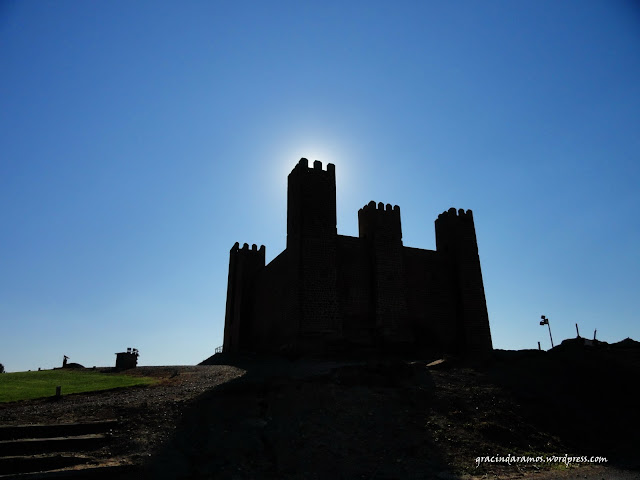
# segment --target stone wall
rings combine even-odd
[[[264,266],[264,247],[248,249],[247,244],[241,250],[237,242],[231,250],[225,324],[224,351],[297,351],[303,353],[324,353],[356,349],[413,349],[428,348],[445,352],[480,354],[491,351],[492,345],[472,212],[452,209],[440,215],[435,221],[437,251],[404,247],[399,207],[371,202],[358,211],[359,238],[336,235],[335,168],[330,163],[325,171],[317,160],[311,169],[303,158],[288,176],[287,248],[268,265]]]

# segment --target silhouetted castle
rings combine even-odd
[[[256,351],[319,353],[374,349],[394,350],[433,349],[444,352],[482,354],[493,350],[472,212],[452,209],[439,215],[435,222],[436,251],[402,246],[400,207],[371,202],[358,211],[359,238],[339,235],[336,229],[336,195],[335,166],[329,163],[323,171],[321,162],[315,161],[311,170],[303,157],[288,176],[287,248],[265,267],[265,247],[234,244],[230,252],[230,257],[223,352]]]

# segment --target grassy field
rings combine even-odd
[[[41,371],[8,373],[0,374],[0,403],[52,396],[56,391],[56,386],[61,386],[62,395],[73,393],[87,392],[139,385],[147,385],[155,383],[155,379],[148,377],[138,377],[101,373],[97,371],[62,369]]]

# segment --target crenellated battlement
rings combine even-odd
[[[444,212],[438,215],[438,219],[458,218],[473,219],[473,214],[472,210],[468,210],[460,209],[456,210],[456,209],[452,207]]]
[[[321,161],[317,160],[313,161],[313,165],[310,169],[308,159],[303,157],[299,161],[294,168],[291,173],[295,172],[305,174],[313,174],[317,173],[322,172],[331,176],[335,177],[335,165],[329,162],[326,166],[326,170],[323,170]]]
[[[381,232],[386,236],[396,237],[401,240],[402,235],[401,231],[400,208],[398,205],[385,204],[381,202],[377,204],[373,201],[371,201],[358,211],[359,231],[360,238],[372,238]]]
[[[243,244],[242,248],[240,248],[239,242],[236,242],[231,249],[230,252],[231,255],[241,255],[247,257],[257,256],[258,258],[262,258],[264,263],[265,254],[266,252],[264,244],[258,248],[256,244],[252,244],[250,249],[248,243]]]
[[[467,210],[452,208],[438,215],[435,222],[436,238],[436,250],[458,255],[464,252],[477,255],[477,246],[473,214],[471,210]]]
[[[393,212],[399,214],[401,208],[397,205],[392,206],[391,204],[386,204],[386,205],[382,202],[377,203],[373,200],[359,210],[359,212],[363,211],[368,212],[368,211]]]

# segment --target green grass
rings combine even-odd
[[[61,386],[62,395],[74,393],[87,392],[139,385],[147,385],[155,383],[155,379],[148,377],[137,377],[102,373],[95,371],[63,369],[33,372],[0,373],[0,403],[54,396],[56,391],[56,386]]]

